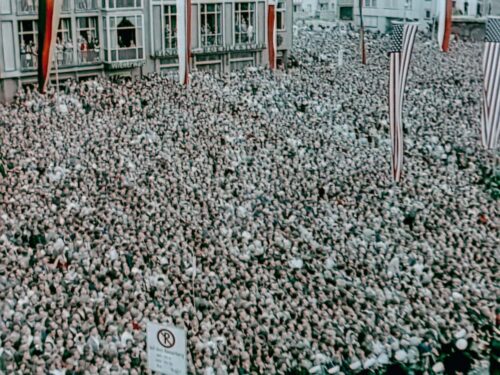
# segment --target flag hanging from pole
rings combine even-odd
[[[191,34],[191,0],[177,0],[177,36],[178,40],[177,43],[179,66],[179,82],[184,85],[189,84],[190,58]]]
[[[484,83],[483,90],[482,117],[481,121],[482,135],[482,141],[484,146],[488,149],[495,149],[498,145],[500,134],[500,17],[491,17],[487,19],[486,30],[486,39],[484,56],[483,61]]]
[[[440,49],[444,52],[448,52],[449,48],[449,44],[451,36],[452,26],[452,0],[438,0],[438,40]]]
[[[276,67],[277,61],[277,28],[276,5],[276,0],[268,0],[268,20],[267,27],[268,35],[267,40],[268,46],[269,62],[269,66],[273,71]]]
[[[404,24],[398,23],[394,25],[391,45],[389,49],[390,65],[389,90],[389,107],[390,129],[392,149],[391,160],[392,174],[394,181],[399,181],[401,176],[403,157],[403,139],[402,112],[404,93],[413,47],[418,27],[418,24]]]
[[[45,92],[48,84],[53,57],[54,46],[57,34],[61,9],[63,0],[38,0],[39,7],[38,28],[38,79],[39,91],[43,93]]]

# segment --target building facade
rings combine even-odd
[[[422,27],[428,27],[432,22],[437,5],[435,0],[364,0],[363,15],[364,26],[367,30],[374,31],[378,31],[384,33],[392,30],[392,22],[396,20],[401,20],[405,18],[409,21],[419,22]],[[355,1],[354,8],[354,19],[356,26],[360,25],[359,1]]]
[[[364,25],[367,30],[385,32],[391,31],[392,25],[392,21],[406,19],[410,21],[418,22],[422,29],[429,28],[436,16],[437,8],[437,0],[364,0],[363,15]],[[452,0],[453,16],[479,17],[483,17],[488,14],[500,14],[500,0]],[[354,18],[356,26],[360,26],[359,7],[359,2],[355,0],[354,9]]]
[[[64,0],[58,32],[51,80],[55,81],[56,73],[61,83],[69,78],[83,80],[98,76],[109,76],[136,77],[146,73],[174,71],[178,68],[176,27],[177,16],[175,0]],[[267,0],[192,0],[191,28],[192,68],[199,70],[213,70],[225,72],[253,65],[266,65],[268,61],[267,38]],[[0,0],[0,100],[9,100],[22,85],[35,84],[37,77],[37,0]],[[292,0],[280,0],[277,4],[277,28],[278,62],[285,63],[292,45],[293,23]]]
[[[353,4],[354,0],[294,0],[294,15],[295,19],[318,19],[326,21],[353,21]]]

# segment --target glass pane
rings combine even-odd
[[[137,38],[135,42],[138,47],[142,46],[142,30],[141,28],[137,28],[137,32],[136,35],[137,33]]]
[[[110,48],[113,49],[118,47],[117,38],[117,33],[116,31],[112,31],[110,34],[111,39],[110,42]]]

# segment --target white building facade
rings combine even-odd
[[[392,22],[396,20],[401,20],[405,19],[409,21],[419,22],[422,27],[428,27],[432,22],[436,8],[436,0],[364,0],[363,15],[364,25],[366,29],[371,31],[388,32],[392,27]],[[354,8],[354,19],[356,26],[360,25],[359,1],[355,1]]]
[[[147,73],[177,70],[176,0],[64,0],[57,38],[55,56],[61,83],[69,78],[82,80],[98,76],[123,76],[136,77]],[[267,0],[192,0],[192,42],[192,67],[198,70],[214,70],[225,72],[251,65],[266,65],[268,61],[267,38]],[[11,99],[21,85],[35,85],[37,77],[37,0],[0,0],[0,101]],[[277,4],[277,38],[279,63],[285,63],[292,45],[293,25],[292,0],[280,0]],[[55,80],[54,70],[51,79]]]

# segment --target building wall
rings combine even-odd
[[[419,22],[422,27],[427,27],[432,21],[432,17],[435,13],[436,5],[435,0],[365,0],[365,5],[363,8],[363,17],[365,29],[373,31],[387,32],[391,27],[391,22],[395,20],[401,20],[406,17],[407,20]],[[355,0],[354,7],[354,20],[356,25],[360,26],[359,7],[359,2]],[[405,2],[409,5],[405,7]]]
[[[80,79],[104,75],[134,77],[153,72],[165,72],[177,70],[178,62],[173,19],[175,19],[175,0],[113,0],[64,0],[58,43],[56,47],[57,72],[61,83],[69,78]],[[268,58],[266,32],[267,0],[192,0],[192,65],[195,69],[227,72],[233,69],[239,69],[249,65],[267,64]],[[36,7],[38,0],[0,0],[0,100],[8,100],[13,96],[19,86],[36,83],[36,57],[33,53],[37,43],[36,26],[37,14]],[[292,0],[283,0],[279,2],[278,58],[285,61],[292,46],[293,24]],[[54,83],[56,77],[54,65],[51,78]],[[128,5],[123,8],[114,8],[113,4]],[[254,32],[248,32],[250,22]],[[171,32],[167,31],[169,23]]]

